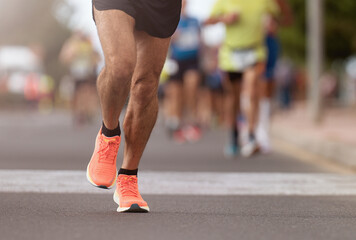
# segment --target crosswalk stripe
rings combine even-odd
[[[232,173],[210,172],[170,172],[148,171],[141,171],[139,174],[139,183],[141,194],[184,195],[288,195],[321,196],[356,195],[356,175],[321,174],[279,173]],[[58,171],[36,170],[0,170],[0,192],[7,192],[20,193],[24,192],[41,193],[82,193],[99,194],[112,193],[113,190],[106,191],[92,187],[86,180],[85,171]]]

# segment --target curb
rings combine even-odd
[[[304,134],[288,128],[272,127],[271,132],[272,141],[276,151],[293,156],[297,156],[302,160],[329,168],[335,171],[352,174],[352,173],[356,173],[356,147],[339,142],[329,141],[326,140],[313,138]]]

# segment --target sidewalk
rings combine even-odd
[[[281,149],[281,145],[291,145],[301,151],[315,155],[319,159],[324,159],[325,161],[356,172],[356,109],[346,108],[335,108],[325,110],[323,121],[318,125],[313,124],[309,119],[305,105],[300,104],[295,106],[292,110],[285,112],[277,112],[273,117],[271,132],[273,140],[277,142],[275,145],[277,151]]]

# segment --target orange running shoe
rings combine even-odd
[[[128,175],[120,174],[117,179],[117,183],[116,190],[113,197],[115,202],[119,205],[117,209],[118,212],[149,212],[150,210],[147,203],[143,199],[138,190],[137,176],[133,175]]]
[[[117,156],[121,138],[120,136],[111,137],[107,137],[102,134],[100,130],[96,138],[95,149],[90,161],[87,167],[87,178],[90,183],[95,186],[100,188],[107,189],[111,188],[114,186],[117,174],[116,161]]]

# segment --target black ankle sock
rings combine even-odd
[[[255,139],[255,135],[252,131],[250,134],[249,132],[249,140],[251,141],[255,141],[256,137]]]
[[[235,127],[231,132],[231,137],[232,143],[234,146],[238,146],[239,132],[237,128]]]
[[[102,134],[106,136],[107,137],[121,136],[120,122],[119,124],[118,122],[118,125],[116,129],[111,130],[106,128],[106,127],[103,121],[102,126]]]
[[[136,175],[136,177],[138,173],[138,169],[132,170],[131,170],[120,168],[119,173],[118,171],[118,175],[122,174],[127,175]]]

